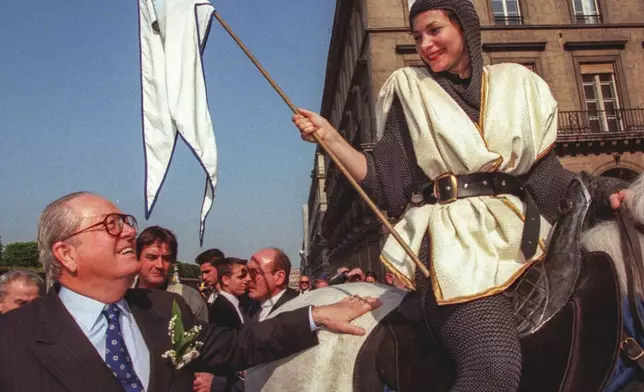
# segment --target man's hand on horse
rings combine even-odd
[[[350,324],[350,321],[372,310],[377,308],[382,304],[380,300],[370,297],[350,296],[337,303],[325,306],[313,307],[312,312],[313,321],[319,327],[324,326],[331,332],[359,335],[365,335],[365,329]]]
[[[611,207],[614,211],[620,208],[622,203],[626,198],[630,197],[630,191],[626,190],[622,190],[618,192],[611,195],[609,199]]]

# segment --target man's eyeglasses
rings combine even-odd
[[[96,227],[103,225],[108,234],[112,236],[118,236],[122,233],[125,223],[136,231],[138,231],[138,224],[136,218],[131,215],[113,213],[105,216],[103,220],[78,231],[77,231],[61,240],[61,241],[65,241],[72,237]]]
[[[258,275],[264,276],[264,275],[268,274],[272,274],[280,271],[264,271],[253,268],[249,268],[248,271],[249,274],[251,279],[255,280]]]
[[[299,281],[299,283],[300,285],[305,284],[310,284],[310,281],[306,280],[303,280]]]

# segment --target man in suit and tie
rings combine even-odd
[[[197,290],[193,288],[171,279],[170,270],[177,261],[178,249],[178,242],[175,235],[168,229],[158,226],[151,226],[142,231],[136,238],[136,254],[141,266],[140,272],[137,278],[136,287],[154,290],[165,290],[182,296],[195,316],[199,321],[208,322],[208,310],[205,302]]]
[[[217,297],[210,307],[210,323],[240,330],[247,318],[246,311],[240,303],[240,299],[246,292],[250,279],[246,265],[247,261],[237,258],[228,257],[217,263],[217,273],[220,290]],[[194,385],[194,391],[199,392],[203,391],[218,392],[244,392],[244,383],[239,373],[236,372],[228,375],[219,374],[213,378],[209,373],[197,373]]]
[[[4,392],[82,392],[89,391],[122,392],[191,391],[193,384],[193,372],[202,369],[218,373],[244,369],[259,363],[278,359],[315,345],[317,340],[314,330],[321,326],[334,331],[360,334],[365,332],[348,321],[380,305],[375,299],[346,299],[333,305],[300,309],[261,323],[249,322],[239,332],[225,327],[204,325],[197,339],[203,343],[199,350],[201,356],[178,371],[161,355],[172,348],[168,327],[174,300],[181,307],[184,326],[189,329],[197,322],[181,296],[161,290],[129,289],[140,269],[135,253],[136,219],[122,212],[112,203],[92,193],[78,192],[63,197],[49,204],[41,214],[38,233],[40,258],[46,273],[58,283],[44,298],[0,317],[0,390]]]
[[[264,248],[252,255],[248,265],[248,270],[252,279],[249,285],[249,296],[253,299],[260,301],[260,307],[254,311],[253,317],[260,321],[265,320],[268,315],[288,301],[298,296],[298,292],[288,287],[291,264],[289,259],[282,249],[276,248]]]
[[[210,310],[211,314],[210,323],[230,327],[237,329],[241,328],[247,315],[240,303],[240,299],[246,292],[251,279],[249,275],[245,260],[230,257],[225,259],[217,265],[217,272],[221,289],[217,298],[212,305]]]

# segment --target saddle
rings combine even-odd
[[[523,372],[520,387],[520,392],[577,391],[600,391],[610,375],[616,360],[620,343],[621,313],[619,286],[612,260],[603,252],[584,252],[580,243],[580,235],[593,218],[589,213],[592,202],[589,189],[592,185],[588,174],[580,174],[572,182],[560,206],[561,216],[555,227],[546,258],[529,268],[524,274],[505,294],[512,298],[523,357]],[[354,387],[356,391],[382,390],[385,384],[398,392],[417,391],[449,391],[456,371],[448,357],[420,320],[410,316],[402,308],[388,315],[367,340],[359,353],[354,373]]]
[[[588,188],[591,184],[589,176],[585,172],[575,177],[569,186],[567,194],[560,202],[560,217],[556,224],[545,259],[536,263],[524,273],[522,277],[505,293],[513,299],[515,312],[514,316],[517,323],[519,337],[523,338],[534,333],[561,311],[575,291],[581,270],[582,260],[582,252],[580,240],[581,232],[587,227],[589,218],[588,212],[592,202]]]

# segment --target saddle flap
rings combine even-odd
[[[585,225],[592,200],[589,192],[590,176],[584,173],[579,173],[570,183],[566,195],[562,200],[560,205],[561,215],[554,229],[548,250],[544,259],[536,263],[524,273],[508,292],[508,296],[512,296],[519,336],[523,337],[532,334],[562,309],[573,293],[580,273],[582,257],[580,239],[580,235]]]

